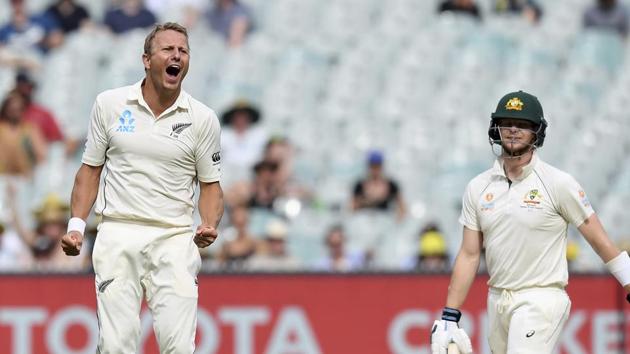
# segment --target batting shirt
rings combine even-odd
[[[522,175],[510,184],[504,171],[502,159],[497,160],[492,168],[475,177],[468,185],[464,194],[460,223],[472,230],[483,232],[483,244],[486,250],[486,262],[490,277],[488,286],[504,289],[515,290],[530,287],[559,286],[564,287],[568,282],[568,271],[566,256],[568,223],[579,226],[594,212],[583,190],[572,176],[545,163],[534,153],[529,164],[523,168]]]
[[[169,226],[190,226],[194,222],[192,217],[194,205],[193,196],[197,180],[203,182],[217,182],[220,177],[220,125],[215,112],[182,90],[174,104],[156,118],[142,96],[141,81],[133,85],[106,91],[98,95],[92,110],[86,146],[81,162],[94,167],[105,164],[103,182],[100,187],[95,207],[95,212],[109,218]]]

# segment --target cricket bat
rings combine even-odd
[[[456,344],[454,343],[450,343],[447,348],[447,354],[460,354],[460,352]]]

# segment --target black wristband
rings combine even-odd
[[[459,322],[459,321],[461,317],[461,313],[459,310],[452,308],[446,307],[443,309],[442,316],[442,320],[450,321],[455,322]]]

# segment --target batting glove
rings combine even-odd
[[[455,343],[462,354],[472,354],[472,345],[468,336],[464,330],[459,327],[458,323],[462,313],[456,309],[446,307],[443,311],[441,320],[436,320],[433,325],[431,335],[431,348],[432,354],[446,354],[449,343]]]

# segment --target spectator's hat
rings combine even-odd
[[[285,222],[278,220],[271,220],[266,226],[266,238],[272,240],[284,241],[286,239],[288,232],[288,228]]]
[[[373,165],[382,165],[384,161],[384,156],[382,152],[378,150],[370,150],[368,154],[367,160],[368,164]]]
[[[420,242],[420,255],[425,257],[438,256],[442,256],[446,255],[446,243],[443,236],[439,232],[431,231],[422,235]]]
[[[236,113],[246,113],[250,120],[250,123],[255,123],[259,121],[260,117],[260,111],[252,104],[248,100],[240,99],[235,102],[227,111],[222,114],[221,120],[222,124],[226,125],[230,125]]]
[[[65,222],[68,220],[70,208],[68,204],[60,199],[59,196],[53,193],[49,193],[44,199],[41,205],[33,211],[34,217],[38,223],[46,223]]]

